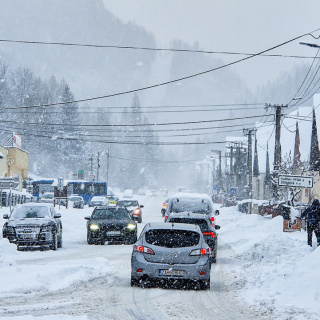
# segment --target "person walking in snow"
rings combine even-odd
[[[314,231],[317,239],[317,244],[319,247],[320,243],[320,224],[319,226],[320,220],[320,203],[318,199],[314,199],[316,200],[313,200],[312,205],[310,206],[302,213],[301,218],[307,217],[307,225],[308,241],[307,239],[308,245],[312,246],[312,239],[313,233]]]

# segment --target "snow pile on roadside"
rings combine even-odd
[[[314,312],[320,312],[320,274],[319,270],[320,262],[320,247],[315,250],[316,244],[314,239],[314,248],[307,246],[307,235],[305,231],[288,233],[283,233],[283,218],[279,216],[273,219],[263,217],[255,214],[249,215],[238,212],[235,207],[221,208],[217,223],[222,226],[218,236],[230,246],[235,255],[236,261],[230,267],[230,271],[236,275],[234,283],[228,283],[243,291],[245,297],[250,304],[265,308],[267,313],[275,307],[278,311],[286,309],[307,310]]]
[[[13,259],[7,258],[0,265],[0,273],[7,276],[1,278],[0,297],[29,293],[34,293],[42,291],[50,291],[65,288],[79,281],[87,281],[111,272],[111,268],[108,260],[104,258],[99,258],[83,260],[75,260],[58,262],[54,262],[50,264],[44,264],[35,266],[31,264],[29,265],[20,265]],[[6,239],[0,241],[1,242],[6,241]]]

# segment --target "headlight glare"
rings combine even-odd
[[[136,229],[136,225],[134,224],[128,224],[127,227],[127,229],[132,230]]]
[[[97,231],[101,228],[96,224],[91,224],[89,228],[90,228],[91,231]]]

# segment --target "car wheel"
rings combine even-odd
[[[59,239],[57,245],[58,248],[62,248],[62,234],[61,234]]]
[[[87,235],[87,243],[90,245],[94,244],[94,239],[93,241],[89,234],[88,232]]]
[[[142,218],[141,215],[138,219],[138,223],[142,223]]]
[[[52,243],[50,247],[52,250],[56,251],[58,246],[57,234],[55,230],[52,234]]]
[[[137,241],[137,235],[134,235],[136,236],[127,239],[126,243],[129,244],[135,244]]]
[[[205,281],[201,281],[200,284],[200,290],[210,290],[210,276],[209,279]]]
[[[140,281],[132,276],[131,277],[131,284],[130,282],[131,286],[138,286],[139,282]]]

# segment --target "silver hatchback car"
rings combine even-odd
[[[167,223],[147,223],[140,235],[139,239],[133,247],[131,266],[131,286],[140,285],[145,286],[149,284],[152,279],[159,283],[174,283],[178,280],[186,280],[195,287],[202,290],[210,289],[210,277],[211,263],[210,259],[211,251],[204,238],[199,226],[195,225],[179,223],[175,224]]]

